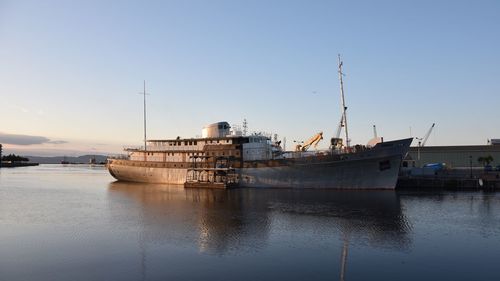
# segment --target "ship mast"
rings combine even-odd
[[[347,117],[346,112],[347,108],[345,104],[344,90],[343,87],[343,77],[344,73],[342,71],[343,62],[341,59],[340,54],[338,55],[338,59],[339,65],[338,63],[339,71],[338,69],[340,83],[340,87],[342,106],[342,117],[341,124],[345,129],[345,134],[346,146],[349,147],[350,145],[350,141],[348,136]]]
[[[143,93],[142,93],[144,98],[143,99],[144,103],[143,107],[144,111],[144,148],[145,152],[147,149],[147,143],[146,126],[146,83],[144,79],[144,88]]]

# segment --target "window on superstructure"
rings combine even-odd
[[[178,143],[178,146],[182,145],[181,144],[180,140]]]
[[[184,141],[184,145],[187,146],[188,145],[188,141]]]
[[[194,145],[197,145],[197,141],[194,141]]]

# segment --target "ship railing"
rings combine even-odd
[[[123,149],[125,151],[135,151],[144,150],[144,146],[124,146]]]
[[[194,146],[147,146],[147,150],[154,151],[200,151],[201,149],[200,147]],[[127,146],[122,148],[124,149],[122,150],[129,151],[142,151],[144,150],[144,146]]]
[[[125,160],[129,159],[129,156],[125,154],[115,154],[111,155],[108,155],[107,158],[109,160],[115,159],[118,160]]]
[[[356,146],[354,146],[347,148],[345,147],[341,149],[332,149],[334,150],[328,149],[315,150],[303,151],[285,151],[280,154],[278,158],[309,158],[315,156],[336,156],[340,155],[351,154],[363,151],[371,150],[373,148],[359,145]]]
[[[148,146],[148,149],[155,150],[159,150],[178,151],[197,151],[201,150],[201,148],[196,146],[151,146],[153,147]]]

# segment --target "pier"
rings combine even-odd
[[[415,170],[402,170],[399,176],[396,188],[401,189],[410,188],[423,189],[470,190],[500,190],[500,171],[496,170],[486,170],[483,168],[462,168],[435,170],[423,168],[419,168],[416,173]]]

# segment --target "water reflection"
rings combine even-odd
[[[105,172],[73,167],[40,166],[17,170],[2,170],[0,187],[0,280],[10,280],[253,280],[421,280],[431,276],[435,279],[482,280],[500,280],[497,268],[500,232],[500,193],[473,192],[403,191],[349,192],[345,191],[244,189],[223,191],[219,190],[190,190],[174,186],[115,183],[109,184],[110,176]]]
[[[411,226],[403,215],[398,194],[392,191],[342,191],[320,190],[237,189],[232,190],[187,189],[177,186],[143,184],[114,182],[109,185],[109,193],[118,194],[134,200],[136,206],[126,212],[129,217],[138,219],[152,242],[157,242],[170,237],[173,226],[184,231],[197,231],[200,250],[220,253],[247,245],[264,246],[270,227],[270,216],[288,215],[324,218],[339,231],[344,234],[366,237],[373,246],[393,246],[404,249],[409,243],[407,232],[411,231]],[[121,204],[123,199],[110,196],[110,202],[114,208]],[[244,242],[251,239],[250,243]],[[130,216],[130,212],[136,213]]]
[[[394,191],[353,191],[257,189],[212,190],[208,189],[185,189],[181,186],[177,186],[116,182],[109,184],[108,195],[110,212],[117,221],[129,220],[129,225],[140,225],[141,229],[140,245],[142,253],[142,267],[145,272],[147,245],[171,243],[187,247],[196,247],[200,253],[219,255],[231,255],[243,252],[256,252],[272,246],[273,240],[271,236],[278,237],[294,232],[299,233],[314,230],[316,235],[329,240],[336,239],[340,241],[338,267],[341,281],[345,279],[349,246],[352,241],[373,247],[383,247],[406,249],[410,244],[410,236],[411,226],[402,212],[399,196]]]
[[[261,200],[253,200],[247,193],[219,190],[209,190],[185,189],[181,187],[161,185],[149,185],[130,183],[115,182],[110,184],[109,191],[114,194],[118,193],[130,198],[136,203],[134,207],[126,211],[112,212],[118,216],[125,216],[136,219],[138,224],[143,227],[143,237],[147,242],[162,243],[177,241],[184,243],[196,243],[200,251],[217,254],[238,250],[253,250],[263,247],[266,243],[269,230],[269,222],[266,211],[266,202]],[[110,207],[119,209],[130,205],[121,198],[110,196]]]

